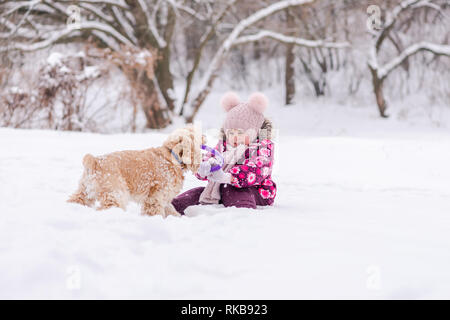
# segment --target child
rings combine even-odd
[[[201,204],[223,204],[226,208],[231,206],[255,209],[257,205],[262,206],[272,205],[276,194],[276,184],[271,180],[274,146],[271,140],[271,122],[264,118],[263,113],[268,103],[267,98],[261,93],[253,93],[247,102],[241,103],[238,96],[233,93],[227,93],[222,99],[221,103],[227,114],[221,133],[221,138],[215,149],[219,151],[224,158],[224,166],[218,171],[210,172],[211,167],[218,162],[211,153],[206,155],[196,175],[201,180],[208,180],[207,186],[194,188],[179,195],[171,202],[179,214],[184,214],[184,210],[189,206]]]

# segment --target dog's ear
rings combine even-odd
[[[169,145],[172,150],[179,158],[183,163],[187,164],[191,164],[191,154],[192,144],[190,136],[191,136],[189,130],[183,129],[179,129],[174,132],[171,140]]]
[[[201,154],[201,144],[205,142],[206,137],[202,135],[201,129],[193,125],[189,125],[185,127],[186,133],[184,137],[182,144],[183,144],[183,162],[187,164],[188,169],[192,171],[192,172],[196,172],[201,162],[202,155]]]
[[[192,151],[192,146],[193,142],[190,136],[191,135],[184,135],[181,140],[181,151],[180,155],[183,162],[183,163],[187,164],[191,164],[192,162],[192,157],[191,159]]]
[[[193,139],[191,153],[192,160],[190,168],[192,172],[196,172],[198,169],[202,160],[201,145],[206,143],[206,136],[202,135],[200,130],[194,130],[192,137]]]
[[[179,158],[186,165],[188,169],[194,172],[197,170],[201,162],[201,149],[200,147],[203,142],[203,138],[201,134],[201,131],[196,129],[193,125],[180,129],[178,129],[170,136],[166,142],[167,147],[169,147]]]
[[[183,144],[183,140],[186,135],[188,135],[187,131],[183,129],[177,129],[171,134],[165,142],[165,146],[169,148],[178,158],[184,162],[184,160],[183,156],[185,156],[185,152]],[[176,161],[175,157],[171,160]]]

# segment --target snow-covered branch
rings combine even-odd
[[[113,17],[106,14],[97,6],[86,3],[81,3],[79,4],[80,8],[81,8],[88,11],[92,13],[100,19],[106,21],[104,22],[113,23],[114,21]],[[112,7],[115,8],[117,7]]]
[[[28,8],[36,6],[40,4],[42,0],[34,0],[32,1],[16,1],[6,2],[4,3],[6,11],[1,14],[1,16],[5,17],[23,8]]]
[[[393,70],[397,67],[410,56],[420,51],[424,50],[432,52],[436,54],[445,54],[448,46],[442,45],[438,45],[425,42],[416,43],[410,46],[400,53],[399,55],[383,66],[379,66],[378,59],[378,53],[384,40],[390,38],[389,34],[398,20],[400,15],[407,10],[410,10],[427,7],[431,8],[435,10],[441,11],[441,7],[433,2],[432,0],[403,0],[387,14],[386,21],[384,25],[383,30],[376,34],[375,39],[374,49],[371,53],[368,63],[371,69],[376,70],[378,78],[383,79]]]
[[[229,36],[225,40],[217,51],[215,55],[209,68],[205,74],[203,82],[203,87],[209,86],[207,85],[211,77],[221,64],[223,55],[230,50],[236,40],[244,30],[252,25],[265,18],[275,13],[290,7],[295,6],[299,6],[308,3],[314,2],[314,0],[286,0],[278,2],[260,10],[251,15],[237,24]]]
[[[208,19],[207,18],[193,9],[183,4],[173,0],[168,0],[168,1],[175,9],[186,13],[198,20],[201,21],[205,21]]]
[[[4,18],[0,17],[0,24],[4,25],[4,26],[10,30],[14,30],[16,26],[16,25],[10,21]]]
[[[30,39],[35,37],[36,36],[34,31],[32,30],[21,27],[22,28],[18,28],[15,24],[8,20],[4,18],[0,17],[0,25],[4,25],[8,30],[9,28],[9,32],[1,33],[0,34],[0,38],[4,38],[4,39],[12,37],[15,34],[20,37]]]
[[[288,8],[315,2],[315,0],[283,0],[275,3],[257,11],[238,23],[226,39],[224,40],[214,56],[209,67],[202,78],[199,90],[191,104],[193,111],[192,115],[188,116],[188,121],[192,121],[198,109],[210,91],[213,83],[222,64],[226,55],[244,30],[258,22],[276,13]]]
[[[98,31],[93,29],[92,34],[95,36],[106,45],[110,48],[115,51],[119,51],[120,49],[120,45],[116,40],[116,39],[110,36],[109,36],[103,32]]]
[[[228,37],[223,44],[223,49],[228,50],[232,47],[233,43],[245,29],[263,19],[273,14],[290,7],[303,5],[305,4],[314,2],[316,0],[284,0],[271,5],[265,8],[261,9],[240,22],[236,26]]]
[[[213,21],[211,26],[208,31],[205,32],[200,39],[200,43],[202,44],[210,39],[210,38],[215,31],[217,27],[221,22],[230,8],[235,4],[237,0],[229,0],[227,4],[225,6],[217,16],[213,18]]]
[[[11,31],[11,35],[14,35],[18,29],[20,29],[27,19],[30,14],[32,10],[35,5],[35,1],[33,1],[33,4],[29,6],[27,11],[26,12],[17,24]]]
[[[441,8],[430,0],[403,0],[395,7],[391,11],[387,13],[386,22],[385,22],[382,30],[376,35],[375,44],[377,51],[380,50],[382,44],[384,40],[392,29],[396,23],[400,15],[404,12],[409,9],[415,9],[425,7],[433,7],[434,9]]]
[[[45,48],[52,45],[56,43],[75,32],[84,31],[90,30],[91,31],[95,30],[110,35],[118,41],[133,47],[134,45],[125,37],[110,26],[98,22],[92,21],[87,22],[81,22],[76,28],[69,25],[62,29],[56,31],[52,33],[44,40],[33,43],[22,43],[16,42],[10,46],[4,47],[0,47],[0,52],[11,50],[30,51],[34,51]]]
[[[422,6],[424,1],[422,0],[403,0],[400,4],[393,8],[393,9],[388,15],[386,21],[386,27],[388,27],[394,23],[395,23],[397,19],[400,14],[401,13],[410,7],[414,7],[413,6],[418,4],[418,3],[422,2]],[[430,1],[426,0],[425,2],[429,2]]]
[[[143,0],[138,0],[138,2],[142,10],[146,17],[147,23],[149,29],[156,41],[159,47],[162,48],[166,47],[167,43],[166,42],[159,34],[155,24],[150,14],[150,11],[145,1]]]
[[[372,76],[372,80],[374,92],[381,117],[386,117],[387,101],[384,95],[383,88],[384,81],[390,73],[404,62],[411,56],[421,51],[428,51],[438,55],[445,55],[450,56],[450,46],[446,45],[441,45],[424,42],[418,42],[409,46],[403,50],[399,38],[395,39],[391,33],[394,29],[396,24],[400,19],[400,15],[408,11],[412,13],[415,10],[421,8],[429,8],[436,10],[442,14],[441,5],[435,3],[431,0],[403,0],[389,12],[386,15],[386,20],[381,31],[375,32],[373,34],[374,43],[370,49],[367,63]],[[390,39],[399,53],[399,54],[383,66],[379,62],[379,54],[386,39]]]
[[[136,45],[138,44],[138,41],[135,36],[133,27],[130,25],[119,8],[115,7],[112,8],[115,17],[129,39]]]
[[[314,2],[314,0],[286,0],[278,2],[260,10],[251,15],[237,24],[229,36],[225,40],[217,51],[211,63],[209,68],[205,74],[203,78],[202,85],[202,91],[208,88],[211,84],[211,79],[216,71],[220,66],[222,62],[224,54],[230,50],[236,40],[244,30],[259,21],[275,13],[290,7],[295,6],[299,6],[308,3]]]
[[[442,8],[438,5],[434,3],[427,0],[423,0],[417,4],[412,6],[414,8],[425,7],[433,9],[442,13]]]
[[[232,44],[237,45],[244,44],[250,42],[258,41],[264,38],[269,38],[287,44],[292,44],[304,47],[314,48],[318,47],[331,48],[344,48],[349,46],[349,43],[345,42],[338,43],[321,40],[310,40],[289,36],[268,30],[263,30],[255,34],[240,37]]]
[[[399,55],[383,66],[379,67],[377,71],[379,79],[384,79],[389,73],[402,64],[402,62],[409,58],[411,56],[421,51],[428,51],[436,55],[441,55],[450,56],[450,45],[442,45],[424,42],[420,42],[412,45],[407,48]]]
[[[129,7],[124,0],[79,0],[75,2],[78,2],[79,4],[84,3],[96,5],[102,4],[119,7],[120,8],[125,10],[129,10]],[[58,2],[73,4],[74,0],[58,0]]]

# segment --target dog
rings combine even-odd
[[[84,171],[80,180],[78,190],[66,201],[73,203],[94,207],[98,210],[103,210],[113,207],[118,207],[125,210],[129,201],[135,201],[141,205],[141,213],[145,215],[180,216],[171,203],[172,199],[182,190],[185,171],[197,172],[201,159],[201,145],[206,138],[192,125],[189,126],[175,130],[160,147],[151,148],[137,151],[120,151],[97,157],[88,154],[84,156],[83,161]]]

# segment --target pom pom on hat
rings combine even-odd
[[[266,96],[263,93],[259,92],[254,92],[249,98],[248,105],[254,110],[262,114],[266,109],[268,105],[268,100]]]
[[[222,97],[221,101],[221,105],[226,112],[228,112],[229,111],[240,103],[240,99],[238,95],[236,93],[232,92],[228,92]]]

